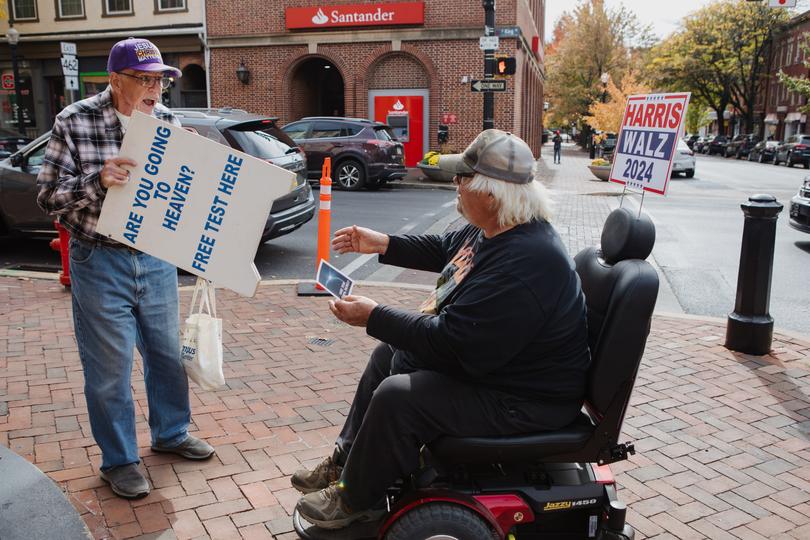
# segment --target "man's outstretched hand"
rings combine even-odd
[[[374,301],[366,297],[349,295],[339,300],[330,300],[329,307],[336,318],[350,325],[364,327],[366,326],[371,312],[378,304]]]
[[[342,228],[335,232],[332,242],[332,249],[341,254],[349,252],[353,252],[367,254],[385,254],[387,250],[389,239],[388,235],[366,228],[353,225],[350,227]]]

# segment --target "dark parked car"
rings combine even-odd
[[[810,233],[810,177],[805,177],[797,195],[791,199],[790,208],[790,215],[789,224],[794,228],[803,232]]]
[[[275,119],[251,114],[241,110],[223,109],[175,109],[174,112],[184,127],[216,141],[297,173],[296,187],[289,193],[274,201],[262,235],[262,242],[291,232],[310,220],[315,213],[316,205],[310,186],[306,179],[306,158],[290,139],[275,126]],[[11,234],[21,234],[31,236],[53,236],[56,232],[53,226],[54,218],[45,214],[36,204],[36,177],[42,164],[46,145],[50,136],[48,132],[0,163],[0,235]]]
[[[789,168],[800,162],[807,169],[810,165],[810,135],[798,134],[790,137],[783,143],[778,146],[773,161],[774,165],[784,162]]]
[[[5,158],[16,152],[25,145],[31,142],[31,139],[11,130],[0,128],[0,159]]]
[[[748,155],[750,151],[760,140],[759,136],[752,134],[739,134],[726,146],[724,155],[726,157],[735,156],[738,160]]]
[[[610,158],[615,150],[616,145],[617,141],[617,135],[614,133],[607,133],[601,143],[599,143],[598,147],[600,150],[600,155],[608,160]]]
[[[779,144],[779,141],[768,140],[770,141],[760,141],[751,149],[748,155],[748,161],[756,161],[760,163],[764,163],[772,161],[774,157],[775,151]]]
[[[707,137],[699,137],[696,141],[693,146],[693,151],[696,153],[704,153],[707,146],[711,139],[711,137]]]
[[[307,153],[308,173],[310,180],[316,182],[321,177],[323,162],[326,157],[331,157],[332,169],[332,179],[338,188],[348,190],[358,190],[364,188],[375,189],[387,182],[403,178],[407,173],[404,163],[404,145],[397,141],[390,127],[381,123],[359,118],[329,117],[307,117],[286,125],[282,129]]]
[[[695,151],[695,147],[694,149],[695,144],[700,138],[697,134],[693,134],[684,138],[684,140],[688,147],[693,151]]]
[[[723,135],[719,135],[712,138],[710,142],[704,146],[704,153],[711,155],[715,154],[724,155],[725,153],[725,149],[728,143],[727,137]]]

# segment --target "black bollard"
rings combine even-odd
[[[773,319],[769,313],[769,307],[777,217],[784,207],[772,195],[758,194],[750,197],[747,203],[740,204],[745,218],[739,268],[735,307],[734,311],[728,315],[725,346],[732,350],[754,355],[767,355],[771,349],[773,326]]]

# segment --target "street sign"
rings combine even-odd
[[[690,92],[679,93],[636,95],[628,97],[615,149],[609,180],[639,190],[665,195],[671,172],[673,158],[677,150],[678,139],[686,116]]]
[[[792,8],[797,6],[797,0],[769,0],[768,4],[769,7],[784,8]]]
[[[75,43],[69,42],[60,42],[60,47],[62,55],[73,55],[73,56],[77,55],[77,48]]]
[[[499,47],[499,40],[498,36],[481,36],[479,39],[479,46],[481,50],[497,50]]]
[[[77,76],[79,72],[78,67],[78,60],[76,56],[70,55],[63,55],[61,58],[62,69],[65,76]]]
[[[70,90],[78,90],[79,86],[78,77],[74,76],[65,76],[65,89]]]
[[[3,73],[2,76],[2,90],[14,90],[15,86],[14,85],[14,77],[12,73]]]
[[[456,124],[457,122],[457,115],[453,113],[443,113],[441,116],[441,123],[444,124]]]
[[[520,37],[521,33],[520,27],[516,26],[511,26],[509,27],[500,27],[496,30],[499,37],[513,38]]]
[[[506,91],[506,80],[486,79],[480,80],[471,80],[471,91],[476,92],[502,92]]]

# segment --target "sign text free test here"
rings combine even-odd
[[[132,118],[120,151],[121,156],[133,159],[138,165],[131,172],[131,179],[125,185],[112,187],[108,190],[96,231],[115,240],[167,261],[191,273],[247,296],[253,295],[260,279],[253,261],[273,200],[287,193],[296,185],[294,173],[145,114],[135,113]]]

